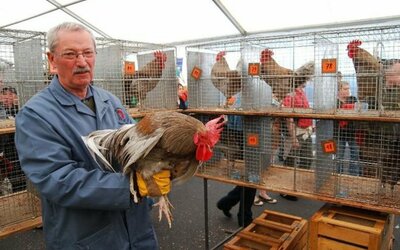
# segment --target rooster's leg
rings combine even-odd
[[[164,195],[160,197],[159,200],[154,206],[159,206],[159,221],[161,221],[162,217],[163,213],[164,214],[168,222],[170,228],[171,228],[173,217],[172,218],[171,208],[173,208],[173,207],[168,198],[167,195]]]
[[[134,172],[133,170],[130,174],[130,191],[133,197],[135,203],[138,203],[138,196],[136,191],[134,187]]]

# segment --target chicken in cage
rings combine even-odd
[[[143,105],[144,100],[146,99],[147,93],[153,90],[161,80],[167,57],[166,53],[159,51],[153,53],[154,58],[143,66],[137,70],[131,75],[127,76],[124,82],[125,94],[125,100],[129,105],[129,107],[134,107],[138,106]]]
[[[187,67],[189,78],[188,77],[189,101],[189,108],[239,109],[241,106],[232,107],[232,103],[229,103],[235,95],[243,92],[246,77],[244,73],[243,68],[245,63],[235,42],[232,44],[218,44],[218,46],[206,47],[198,47],[190,48],[187,58],[188,65]],[[202,72],[199,74],[194,74],[194,72]],[[242,99],[242,105],[244,104]]]
[[[274,53],[271,49],[264,49],[260,55],[260,77],[267,83],[271,86],[273,95],[276,97],[279,102],[283,100],[287,94],[289,94],[296,86],[300,85],[309,81],[314,74],[314,69],[315,63],[312,61],[308,62],[295,70],[283,67],[277,63],[273,57]]]
[[[222,51],[217,54],[214,65],[212,66],[211,73],[211,80],[214,87],[220,91],[224,96],[226,100],[224,107],[229,107],[229,99],[241,92],[242,88],[242,73],[243,61],[241,58],[239,59],[235,69],[231,70],[225,58],[226,52]]]
[[[357,95],[360,101],[366,105],[365,109],[372,110],[377,110],[381,108],[384,110],[394,110],[398,109],[398,103],[400,100],[396,90],[396,75],[400,74],[399,69],[400,58],[386,58],[380,57],[374,53],[370,52],[366,49],[361,47],[363,43],[362,41],[357,39],[348,43],[347,48],[348,57],[352,60],[356,74],[357,86]],[[395,47],[391,48],[389,44],[386,49],[391,52],[390,54],[399,54]],[[376,46],[380,45],[385,46],[384,42],[378,42]]]

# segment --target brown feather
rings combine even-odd
[[[373,97],[377,98],[379,95],[379,74],[382,73],[383,68],[378,59],[373,56],[367,51],[362,48],[358,47],[354,49],[355,55],[352,60],[356,73],[358,92],[358,99],[365,102],[367,97]]]
[[[211,73],[211,79],[213,84],[226,98],[230,98],[240,92],[242,88],[242,78],[241,73],[240,60],[238,63],[237,69],[233,70],[230,69],[225,57],[221,57],[218,61],[215,62],[212,68]]]

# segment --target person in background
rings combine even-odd
[[[396,88],[400,88],[400,63],[394,63],[385,73],[385,88],[389,89]]]
[[[3,87],[0,93],[0,107],[5,113],[6,118],[13,119],[17,113],[19,108],[18,103],[18,98],[16,89],[12,87]]]
[[[289,140],[289,148],[284,150],[287,151],[286,156],[284,160],[284,164],[288,166],[294,167],[298,157],[298,163],[297,167],[305,169],[310,169],[312,162],[312,142],[311,135],[313,131],[313,123],[312,119],[300,118],[286,118],[286,125],[287,131],[286,141]],[[282,104],[283,107],[298,108],[310,108],[309,103],[306,95],[304,89],[307,83],[304,83],[299,85],[295,88],[294,92],[289,94],[283,99]]]
[[[237,185],[229,192],[217,202],[217,208],[223,211],[224,215],[230,218],[232,216],[230,210],[239,203],[239,210],[237,215],[239,227],[245,227],[253,221],[253,217],[252,208],[256,193],[256,188],[244,187]],[[242,116],[234,115],[228,115],[228,122],[222,133],[223,133],[220,142],[221,144],[225,144],[226,151],[224,153],[227,160],[234,164],[236,160],[243,160],[244,156],[244,137],[242,120]],[[229,99],[228,102],[232,107],[240,107],[241,99],[241,94],[237,94]]]
[[[359,149],[356,140],[355,136],[356,132],[356,124],[352,121],[337,121],[335,128],[336,136],[338,143],[338,157],[337,173],[344,173],[343,165],[346,146],[348,144],[350,152],[350,159],[348,171],[350,175],[361,176],[361,170],[358,163],[359,161]],[[351,95],[349,83],[345,81],[341,81],[338,85],[339,85],[337,106],[341,109],[354,109],[357,102],[357,98]]]
[[[266,190],[260,189],[258,189],[258,195],[256,195],[254,201],[254,205],[258,206],[262,206],[264,203],[265,202],[270,204],[274,204],[277,203],[277,200],[271,197],[267,194]]]
[[[187,102],[188,96],[188,92],[186,87],[185,87],[180,83],[178,83],[178,99],[179,109],[183,109],[184,110],[188,108]]]
[[[92,83],[96,56],[96,45],[94,36],[87,28],[79,24],[66,22],[58,25],[47,33],[48,48],[47,57],[57,73],[53,78],[50,85],[34,96],[21,108],[16,117],[16,128],[15,141],[22,169],[39,192],[41,199],[43,226],[46,249],[117,249],[121,250],[138,249],[159,249],[151,219],[148,198],[143,198],[140,203],[134,203],[130,191],[129,177],[119,172],[108,172],[102,170],[87,149],[81,138],[96,130],[107,129],[116,129],[125,124],[130,124],[134,122],[117,97]],[[112,166],[118,170],[121,166]]]
[[[312,162],[312,140],[311,136],[313,131],[313,123],[312,119],[300,118],[287,118],[285,123],[285,131],[282,132],[285,134],[284,165],[292,167],[296,167],[310,170]],[[295,81],[295,88],[294,92],[288,94],[282,101],[282,107],[299,108],[310,108],[309,102],[304,90],[307,82],[299,82]],[[285,194],[281,194],[282,197],[291,200],[297,200],[297,197]]]
[[[239,203],[239,211],[237,215],[238,221],[238,225],[241,227],[245,227],[249,225],[253,220],[252,207],[256,193],[256,189],[254,188],[239,186],[237,185],[223,197],[217,202],[217,208],[223,211],[224,215],[229,218],[232,216],[230,210]]]

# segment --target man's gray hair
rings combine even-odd
[[[58,44],[58,32],[62,30],[71,31],[85,31],[89,33],[92,39],[94,45],[95,51],[96,49],[96,41],[94,36],[92,32],[86,27],[78,23],[70,22],[64,22],[50,29],[47,34],[47,45],[50,52],[54,52],[55,49]]]

